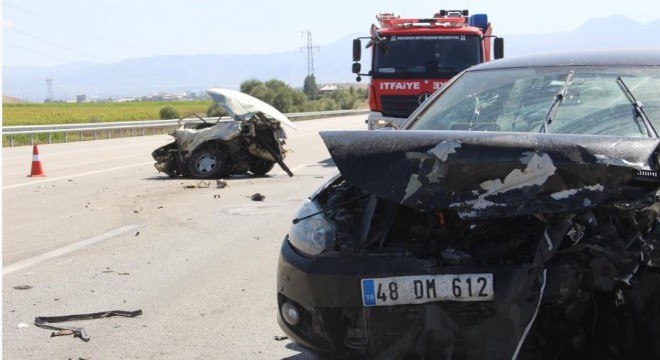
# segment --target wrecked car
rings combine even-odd
[[[175,140],[169,144],[158,148],[152,152],[152,156],[156,161],[155,166],[158,171],[165,173],[172,177],[185,176],[202,179],[225,177],[232,175],[250,173],[260,176],[270,172],[276,163],[290,176],[294,176],[283,160],[286,153],[284,149],[286,134],[281,124],[296,130],[295,125],[284,115],[271,106],[253,97],[235,90],[214,88],[207,91],[211,98],[230,115],[232,119],[218,119],[214,123],[201,118],[201,122],[179,122],[181,127],[171,134]]]
[[[660,50],[593,52],[541,55],[498,60],[473,67],[456,76],[415,111],[398,131],[333,131],[320,133],[340,173],[303,202],[280,249],[277,279],[278,324],[291,340],[315,353],[338,358],[419,359],[660,359],[660,197],[659,159],[660,94]]]

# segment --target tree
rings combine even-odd
[[[303,91],[307,96],[310,100],[314,100],[317,98],[318,94],[318,88],[315,77],[313,74],[307,76],[304,81]]]
[[[263,87],[264,85],[262,82],[256,79],[251,79],[243,82],[240,86],[240,91],[247,94],[251,94],[256,88]]]
[[[366,97],[366,91],[362,89],[339,89],[328,94],[323,95],[319,93],[316,84],[315,77],[311,75],[305,79],[305,86],[303,91],[294,89],[283,81],[276,79],[272,79],[264,82],[254,79],[244,81],[240,86],[240,91],[267,103],[283,113],[315,111],[335,110],[342,109],[352,109]],[[310,99],[310,93],[314,94],[315,99]]]

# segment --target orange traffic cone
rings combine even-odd
[[[46,176],[43,171],[41,163],[39,158],[39,154],[38,149],[36,144],[34,145],[33,146],[33,155],[32,160],[31,173],[28,177],[44,177]]]

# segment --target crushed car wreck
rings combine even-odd
[[[255,98],[237,91],[225,89],[214,88],[207,91],[211,98],[231,116],[233,120],[223,120],[219,119],[215,122],[209,122],[203,119],[201,123],[183,123],[172,135],[176,141],[152,151],[152,156],[156,161],[155,166],[158,171],[173,177],[182,175],[203,179],[223,177],[250,172],[259,176],[268,173],[276,163],[290,176],[294,175],[283,162],[286,152],[283,147],[287,136],[280,124],[296,129],[295,125],[285,116],[273,107]]]
[[[342,358],[413,359],[660,359],[660,142],[656,130],[660,123],[660,50],[560,54],[514,58],[478,65],[457,76],[412,114],[400,131],[324,132],[320,133],[340,173],[319,189],[302,204],[281,247],[277,279],[278,323],[291,340],[317,353]]]

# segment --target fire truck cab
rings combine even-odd
[[[376,17],[380,26],[372,25],[369,37],[361,37],[353,40],[353,61],[352,70],[357,76],[357,81],[361,81],[361,76],[370,76],[369,97],[370,114],[366,122],[370,130],[387,127],[398,128],[417,107],[448,80],[470,66],[491,60],[491,42],[495,59],[501,58],[503,54],[503,39],[491,35],[492,29],[486,14],[469,15],[468,10],[441,10],[431,18],[402,18],[391,13],[380,13]],[[371,49],[371,69],[366,73],[361,73],[361,58],[362,40],[367,40],[366,47]]]

